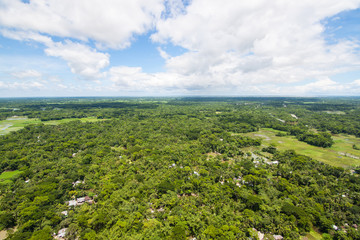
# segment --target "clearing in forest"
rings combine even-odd
[[[0,184],[11,183],[13,178],[14,180],[18,175],[22,173],[22,171],[18,170],[14,170],[16,171],[7,171],[0,174]]]
[[[29,118],[22,116],[14,116],[2,121],[0,121],[0,135],[4,135],[10,133],[10,132],[19,130],[30,124],[38,124],[42,123],[48,125],[55,125],[72,121],[79,120],[83,122],[90,122],[103,121],[107,119],[98,119],[94,117],[82,118],[70,118],[58,120],[42,121],[40,119],[36,118]]]
[[[263,128],[257,132],[253,132],[244,134],[244,135],[256,138],[263,137],[262,146],[258,147],[253,150],[261,150],[263,147],[273,145],[279,150],[288,150],[292,149],[299,153],[328,164],[339,167],[345,167],[360,166],[360,150],[353,149],[353,143],[360,147],[360,139],[350,135],[340,134],[334,135],[332,136],[334,143],[332,147],[328,148],[323,148],[315,146],[310,145],[304,142],[299,141],[293,136],[276,136],[277,133],[286,133],[281,131],[280,131],[269,128]]]

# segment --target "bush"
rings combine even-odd
[[[3,212],[1,213],[0,214],[0,230],[7,228],[10,228],[15,226],[16,225],[16,221],[13,215],[13,214],[7,212]]]

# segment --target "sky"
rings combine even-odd
[[[360,96],[360,0],[304,0],[300,1],[278,0],[256,0],[248,1],[226,0],[40,0],[0,0],[0,97],[48,97],[71,96],[279,96]]]

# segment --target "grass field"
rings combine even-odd
[[[45,121],[41,123],[52,125],[57,125],[59,124],[68,122],[76,120],[80,120],[82,122],[94,122],[103,121],[107,119],[98,119],[94,117],[89,117],[87,118],[73,118],[57,120]]]
[[[322,238],[322,236],[317,232],[313,230],[311,230],[311,232],[306,235],[306,236],[301,239],[305,240],[321,240]]]
[[[11,117],[13,118],[9,118],[6,120],[0,121],[0,134],[3,135],[9,133],[9,132],[18,130],[26,126],[26,125],[33,124],[41,123],[42,122],[38,119],[30,119],[23,117]]]
[[[11,183],[13,178],[14,178],[23,172],[19,170],[14,170],[16,171],[10,171],[4,172],[1,174],[0,175],[0,184]]]
[[[323,148],[310,145],[304,142],[300,142],[293,136],[276,136],[276,133],[281,132],[277,130],[266,128],[258,130],[258,132],[246,133],[245,135],[253,137],[259,137],[263,139],[262,146],[252,149],[255,150],[260,150],[262,147],[271,145],[275,146],[278,150],[287,150],[292,149],[301,154],[308,156],[312,158],[334,166],[345,167],[349,167],[356,166],[360,165],[360,150],[356,150],[352,148],[353,144],[360,146],[360,139],[353,136],[347,135],[332,135],[335,143],[331,148]]]
[[[79,120],[83,122],[91,122],[102,121],[105,119],[98,119],[94,117],[84,118],[74,118],[58,120],[45,121],[43,122],[39,119],[33,118],[35,119],[29,119],[25,117],[13,117],[9,118],[6,120],[0,121],[0,135],[4,135],[12,131],[16,131],[25,127],[26,125],[43,123],[44,124],[55,125],[72,121],[77,120]]]

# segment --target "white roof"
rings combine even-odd
[[[61,238],[65,237],[67,228],[62,228],[64,229],[60,229],[58,232],[58,236],[57,234],[58,237],[63,237]]]

